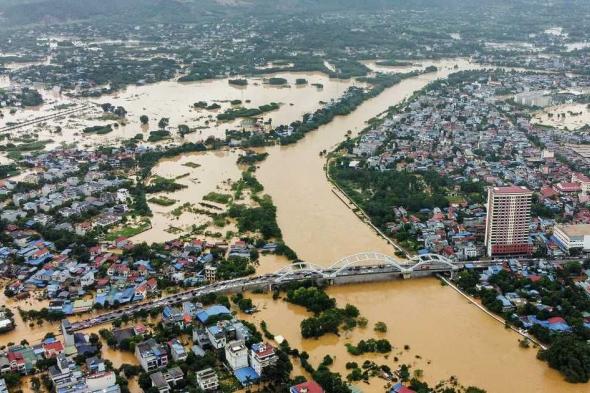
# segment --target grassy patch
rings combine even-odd
[[[231,195],[227,194],[218,193],[214,192],[210,192],[203,197],[204,200],[206,200],[218,203],[226,204],[230,202],[231,200]]]
[[[104,126],[93,126],[84,128],[83,132],[86,133],[93,133],[98,134],[100,135],[109,133],[113,131],[112,127],[111,125],[108,125]]]
[[[169,198],[165,196],[161,196],[159,197],[153,197],[148,200],[150,202],[163,206],[170,206],[174,205],[177,201],[173,199]]]
[[[175,177],[176,180],[184,178],[189,176],[191,174],[189,173],[185,173],[183,174],[182,174],[178,176]]]
[[[116,239],[119,237],[131,237],[143,232],[151,228],[151,224],[147,219],[135,225],[129,224],[122,228],[112,231],[107,234],[105,238],[108,242]]]

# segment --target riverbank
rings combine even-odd
[[[438,278],[458,293],[465,298],[472,304],[478,308],[486,314],[495,320],[500,323],[506,328],[511,330],[518,334],[524,338],[527,339],[544,350],[548,348],[541,343],[535,338],[527,333],[520,330],[512,326],[506,325],[506,321],[502,318],[492,313],[488,310],[475,299],[470,296],[464,292],[450,281],[441,275],[437,275]]]
[[[411,255],[401,247],[381,230],[373,224],[370,218],[364,210],[345,193],[342,189],[333,179],[330,174],[329,168],[330,166],[331,156],[329,155],[324,166],[324,170],[327,179],[332,185],[334,187],[332,191],[343,203],[357,215],[362,222],[370,226],[377,234],[379,236],[385,240],[394,247],[396,251],[394,257],[399,257],[403,255],[403,258],[410,259]]]
[[[425,279],[332,287],[327,290],[332,295],[342,292],[337,302],[354,304],[361,309],[361,314],[376,320],[387,319],[395,331],[403,331],[403,338],[388,337],[393,344],[408,343],[424,359],[432,360],[424,369],[425,379],[431,383],[455,374],[463,384],[479,386],[493,393],[520,391],[581,393],[584,388],[566,383],[558,373],[536,359],[536,351],[520,348],[516,332],[498,327],[498,322],[470,305],[463,296],[442,286],[435,279]],[[327,179],[325,171],[326,159],[318,153],[333,150],[349,135],[353,137],[366,128],[366,121],[380,114],[409,97],[432,81],[458,71],[481,67],[463,60],[458,60],[456,69],[453,61],[436,64],[439,70],[435,73],[405,80],[364,103],[349,115],[335,118],[332,122],[307,135],[295,145],[266,147],[269,157],[261,164],[256,174],[277,207],[277,218],[285,240],[303,260],[327,267],[344,256],[366,251],[377,251],[391,256],[396,249],[361,220],[334,192],[334,187]],[[293,346],[306,350],[317,364],[326,353],[337,353],[336,370],[346,376],[345,363],[352,360],[343,347],[349,338],[332,336],[318,340],[301,340],[298,328],[301,318],[283,305],[274,306],[269,299],[260,299],[260,305],[271,311],[255,315],[259,320],[266,319],[271,332],[285,336]],[[382,387],[372,388],[366,391],[382,391]],[[351,336],[357,341],[362,337]],[[273,317],[280,314],[280,319]]]

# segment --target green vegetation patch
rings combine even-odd
[[[236,119],[236,118],[253,117],[259,116],[267,112],[279,109],[280,105],[276,103],[272,102],[272,103],[260,106],[257,108],[243,108],[245,107],[231,108],[227,109],[224,113],[217,114],[217,119],[221,121],[230,121]]]
[[[163,206],[170,206],[174,205],[177,201],[173,199],[169,198],[165,196],[161,196],[157,197],[153,197],[148,200],[149,202],[157,204]]]
[[[105,240],[112,241],[120,237],[125,237],[127,238],[132,237],[147,230],[151,228],[151,224],[147,219],[137,225],[133,225],[129,224],[123,228],[115,230],[110,232],[105,236]]]
[[[227,81],[230,85],[243,86],[247,86],[248,84],[248,80],[246,79],[231,79]]]
[[[192,162],[188,162],[181,165],[191,168],[197,168],[201,166],[201,164],[196,163]]]
[[[148,139],[149,142],[156,142],[171,138],[171,134],[169,131],[163,130],[159,130],[155,131],[151,131],[149,136]]]
[[[113,131],[112,125],[108,124],[110,125],[99,126],[101,125],[87,127],[83,129],[84,134],[85,133],[92,133],[101,135],[103,134],[107,134]]]
[[[376,340],[371,338],[371,339],[359,341],[357,345],[354,345],[350,343],[346,343],[347,350],[351,355],[357,356],[361,355],[365,353],[387,353],[392,350],[392,346],[387,339],[382,339]]]
[[[203,197],[204,200],[206,200],[218,203],[225,204],[229,203],[232,199],[232,196],[228,194],[224,194],[215,192],[210,192]]]
[[[269,84],[272,85],[283,86],[288,84],[288,83],[287,79],[278,77],[272,77],[265,81]]]
[[[170,192],[174,192],[181,189],[188,187],[182,184],[176,183],[174,179],[169,179],[159,176],[154,176],[150,184],[145,187],[145,193]]]

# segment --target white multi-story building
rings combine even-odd
[[[170,352],[174,361],[185,361],[188,356],[188,354],[181,342],[177,339],[175,339],[170,341],[169,340],[168,344],[170,348]]]
[[[269,366],[276,364],[278,357],[275,352],[274,348],[270,345],[263,343],[259,343],[257,344],[253,344],[250,353],[250,365],[260,377],[264,369]]]
[[[231,369],[235,371],[235,370],[250,366],[249,365],[248,360],[248,350],[243,340],[236,340],[228,343],[225,347],[225,354],[226,360]]]
[[[196,379],[200,389],[204,391],[211,390],[216,390],[219,386],[219,380],[217,375],[212,368],[208,368],[198,371],[196,374]]]
[[[590,250],[590,224],[578,224],[574,225],[555,225],[553,235],[563,249],[568,250],[576,249],[585,250]]]
[[[511,186],[507,187],[493,187],[488,190],[487,215],[485,238],[485,244],[487,248],[487,252],[489,256],[499,255],[528,254],[532,251],[532,247],[529,241],[529,227],[531,219],[531,214],[532,192],[525,187],[517,186]]]

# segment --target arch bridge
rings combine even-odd
[[[273,275],[275,283],[280,283],[308,278],[331,280],[338,277],[386,274],[399,274],[404,278],[439,273],[448,273],[452,275],[461,268],[462,264],[456,263],[440,254],[427,254],[415,256],[408,260],[400,260],[379,252],[363,252],[344,257],[328,267],[323,267],[307,262],[299,262],[282,268]]]

